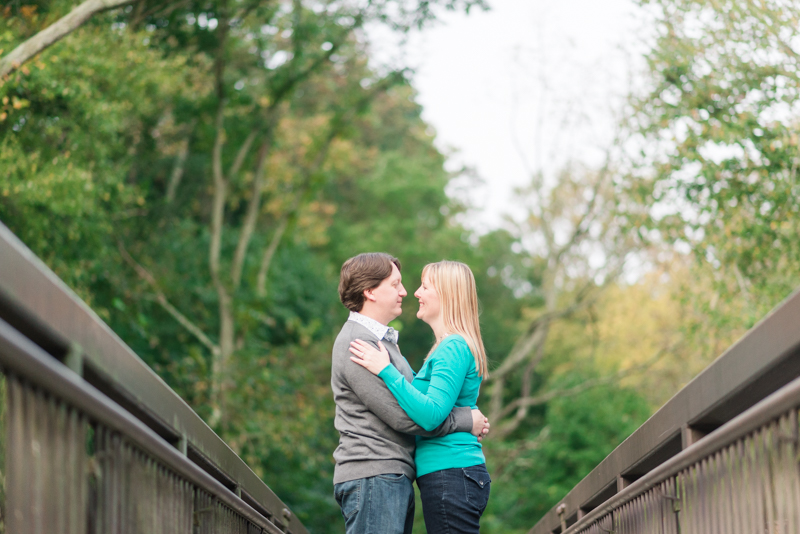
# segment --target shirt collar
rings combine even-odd
[[[356,312],[351,311],[348,318],[348,321],[353,321],[365,327],[376,336],[379,340],[383,340],[390,328],[387,326],[371,318]]]

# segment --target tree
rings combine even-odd
[[[693,269],[702,293],[688,290],[686,298],[693,301],[695,310],[704,312],[702,322],[729,330],[733,327],[740,331],[752,325],[800,283],[800,248],[795,237],[800,229],[800,183],[798,179],[797,99],[800,94],[797,42],[799,9],[794,3],[742,1],[701,2],[686,0],[660,0],[641,4],[653,16],[655,33],[647,56],[648,84],[645,92],[632,100],[632,145],[639,149],[630,178],[621,182],[632,201],[630,219],[642,236],[686,253],[691,250],[696,263]]]
[[[526,533],[550,509],[618,445],[650,416],[650,407],[635,390],[614,385],[592,388],[572,397],[554,399],[538,412],[540,431],[529,433],[525,439],[504,442],[493,440],[487,442],[487,454],[491,459],[492,497],[482,520],[481,529],[491,533]],[[600,372],[587,367],[583,370],[561,376],[553,386],[566,391],[579,386]]]
[[[210,89],[199,76],[205,66],[201,61],[187,67],[183,57],[166,58],[143,42],[142,35],[90,26],[77,31],[73,38],[54,45],[49,52],[15,74],[15,82],[0,87],[0,102],[7,104],[0,116],[0,165],[4,171],[0,177],[0,217],[60,276],[88,302],[93,303],[91,287],[106,276],[108,265],[119,262],[114,239],[116,231],[145,214],[146,194],[129,180],[129,170],[135,159],[132,150],[158,120],[165,104],[202,100]]]
[[[339,264],[330,259],[342,251],[334,243],[334,215],[382,194],[387,179],[405,193],[411,216],[408,221],[389,212],[379,218],[387,230],[393,225],[407,235],[422,229],[431,237],[447,227],[441,205],[449,203],[443,191],[449,178],[421,120],[401,69],[378,74],[369,67],[357,20],[340,11],[310,9],[307,4],[261,3],[246,14],[231,8],[224,23],[225,5],[184,5],[179,9],[150,11],[150,6],[100,14],[16,71],[0,89],[9,104],[0,123],[0,161],[9,173],[0,178],[0,217],[76,291],[216,429],[313,527],[329,528],[337,512],[329,490],[335,436],[326,365],[330,334],[343,313],[335,292]],[[424,205],[438,217],[433,228],[413,216],[413,205]],[[357,250],[376,243],[368,233],[351,235],[350,247]],[[21,32],[0,34],[5,44],[21,40]],[[345,198],[338,192],[352,185],[359,194]],[[425,14],[407,12],[406,27]],[[379,16],[373,2],[364,20]],[[389,2],[386,9],[412,3]]]
[[[605,288],[615,283],[634,244],[618,223],[612,178],[614,170],[609,159],[604,167],[597,171],[574,166],[563,171],[554,185],[547,187],[541,174],[534,175],[531,186],[518,193],[529,214],[522,220],[514,222],[514,233],[527,255],[527,273],[509,283],[518,285],[519,291],[533,292],[536,298],[528,312],[522,331],[506,357],[491,371],[489,381],[490,417],[495,423],[493,435],[501,438],[515,431],[529,415],[531,407],[542,404],[564,392],[552,391],[544,394],[536,374],[548,351],[548,339],[553,324],[576,317],[592,306]]]
[[[48,48],[80,27],[96,14],[132,4],[139,4],[130,21],[134,28],[138,27],[143,21],[156,15],[163,17],[168,16],[188,2],[175,1],[166,3],[143,0],[85,0],[64,15],[47,25],[18,45],[10,52],[0,58],[0,81]],[[397,29],[406,30],[412,26],[421,26],[435,17],[434,6],[439,3],[421,0],[415,5],[413,0],[385,0],[381,2],[367,1],[364,6],[364,12],[372,11],[377,18],[387,21],[392,17],[391,24]],[[467,12],[474,6],[487,7],[483,0],[447,0],[442,3],[446,9],[455,10],[463,7]],[[37,5],[24,5],[20,10],[24,16],[31,17],[36,13]],[[258,1],[244,6],[240,14],[255,10],[258,6]],[[266,0],[261,3],[276,8],[280,2]],[[8,5],[3,15],[7,18],[11,16],[12,6]],[[58,11],[60,2],[55,1],[57,8],[53,11]],[[302,5],[298,0],[294,6]]]
[[[0,57],[0,81],[12,73],[47,48],[78,28],[94,15],[100,12],[116,8],[135,2],[137,0],[86,0],[65,15],[20,44],[5,56]],[[35,9],[35,5],[26,7]]]
[[[280,120],[286,113],[299,114],[313,133],[297,140],[293,165],[295,174],[290,193],[293,200],[279,204],[283,210],[275,218],[271,240],[261,252],[255,291],[264,297],[270,262],[292,219],[316,196],[326,177],[323,168],[334,142],[375,96],[403,80],[402,71],[393,71],[379,78],[365,70],[354,34],[367,21],[381,19],[394,8],[398,9],[393,25],[403,31],[434,16],[426,7],[412,8],[413,3],[395,2],[347,5],[331,4],[316,10],[297,0],[288,7],[272,2],[241,4],[221,2],[211,10],[173,12],[166,22],[157,14],[149,24],[166,30],[155,35],[167,50],[175,46],[169,37],[186,34],[184,17],[191,15],[194,21],[208,20],[197,28],[187,28],[202,37],[197,44],[213,63],[214,97],[209,103],[206,127],[212,130],[213,140],[205,149],[213,186],[210,210],[208,257],[210,281],[217,296],[218,323],[214,337],[171,303],[150,273],[122,247],[121,254],[155,290],[157,301],[211,352],[210,402],[213,409],[210,421],[213,426],[225,419],[225,398],[230,384],[227,377],[237,338],[237,304],[254,235],[262,215],[262,196],[267,185],[271,150],[282,142]],[[321,91],[327,106],[294,99],[295,93]],[[237,242],[233,252],[225,248],[225,236],[232,231]],[[253,177],[246,188],[242,188],[242,171],[249,165]],[[236,117],[238,137],[231,136],[229,115]],[[225,214],[241,202],[247,206],[243,214],[234,208],[231,218]],[[171,179],[167,198],[174,198],[175,180]],[[310,104],[305,110],[293,106]],[[180,177],[182,172],[175,170],[173,177]],[[183,154],[175,163],[186,160]]]

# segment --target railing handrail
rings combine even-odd
[[[765,423],[793,409],[800,407],[800,378],[798,378],[738,416],[651,471],[587,514],[578,522],[567,529],[563,534],[570,534],[614,511],[624,504],[636,498],[670,477],[675,475],[695,463],[713,454],[760,427]]]
[[[186,459],[230,491],[235,493],[234,498],[291,534],[306,534],[307,530],[291,511],[225,442],[157,375],[69,288],[7,228],[0,222],[0,318],[10,330],[18,331],[65,367],[69,364],[84,377],[79,379],[118,404],[166,443],[183,452]]]
[[[531,529],[531,534],[548,534],[560,531],[562,518],[569,525],[601,508],[606,510],[612,497],[615,502],[624,494],[631,498],[629,486],[644,487],[645,482],[639,479],[650,480],[658,468],[659,473],[689,449],[719,434],[720,427],[729,428],[730,422],[758,403],[800,376],[800,291],[796,291],[676,394],[600,463]]]
[[[17,377],[69,403],[71,407],[78,409],[90,419],[124,435],[134,444],[192,483],[214,495],[222,502],[253,523],[273,534],[283,533],[274,523],[243,501],[216,479],[201,469],[164,440],[150,428],[76,375],[65,366],[54,360],[51,356],[0,318],[0,367]]]

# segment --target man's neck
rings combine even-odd
[[[374,309],[366,305],[366,302],[361,311],[357,312],[359,313],[384,325],[384,326],[388,326],[388,324],[393,318],[387,320],[385,316],[379,313]]]

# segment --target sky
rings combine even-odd
[[[416,70],[411,82],[418,91],[418,101],[423,107],[423,118],[435,129],[437,147],[448,155],[448,170],[455,170],[466,166],[474,170],[482,183],[466,179],[456,180],[449,194],[465,196],[477,209],[466,222],[476,230],[484,231],[501,225],[504,213],[521,213],[521,206],[514,200],[513,189],[528,184],[531,173],[540,170],[548,180],[570,160],[598,166],[614,135],[615,116],[641,62],[633,52],[639,48],[641,17],[639,10],[630,0],[490,0],[491,11],[472,10],[471,14],[444,12],[439,23],[413,35],[404,49],[402,61]],[[378,53],[387,53],[388,45],[381,51],[379,38]]]

